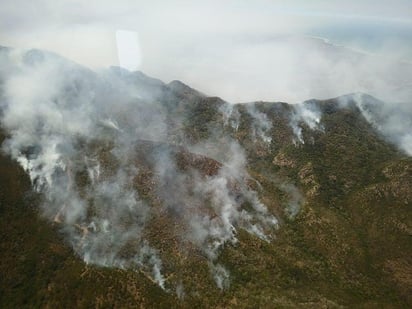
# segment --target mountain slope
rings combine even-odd
[[[298,105],[264,102],[229,104],[219,98],[206,96],[179,82],[166,84],[139,73],[124,72],[114,69],[101,73],[92,72],[60,60],[36,57],[40,62],[26,64],[17,70],[8,54],[3,54],[2,77],[2,137],[3,153],[0,159],[0,236],[1,307],[207,307],[406,307],[411,305],[412,273],[411,252],[412,158],[396,147],[396,142],[369,117],[385,103],[365,95],[350,95],[324,101],[312,100]],[[55,77],[51,87],[45,87],[38,76]]]

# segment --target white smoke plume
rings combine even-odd
[[[238,131],[240,123],[241,117],[242,116],[239,110],[239,106],[245,107],[245,111],[250,118],[250,126],[251,136],[254,142],[258,141],[262,141],[267,144],[270,144],[272,140],[271,134],[272,124],[271,120],[268,118],[267,114],[259,110],[255,103],[237,104],[225,103],[220,106],[219,110],[222,115],[223,119],[224,126],[232,128],[236,132]]]
[[[222,265],[218,264],[210,264],[210,269],[216,283],[218,287],[222,290],[229,287],[230,283],[229,278],[229,274],[228,272]]]
[[[344,97],[340,98],[341,104],[345,104],[347,99],[352,99],[361,111],[366,120],[372,124],[380,133],[393,143],[407,155],[412,156],[412,101],[396,102],[379,101],[365,94],[358,93],[348,97]]]
[[[270,241],[274,232],[278,226],[278,221],[259,200],[257,193],[246,185],[246,181],[249,177],[246,171],[246,159],[243,149],[235,140],[226,139],[218,148],[209,147],[209,141],[189,147],[192,152],[217,159],[223,163],[216,174],[203,176],[196,171],[191,171],[187,174],[182,175],[177,169],[175,162],[171,158],[171,154],[161,153],[162,159],[156,159],[156,168],[163,184],[161,184],[159,194],[162,198],[166,207],[173,210],[174,215],[184,219],[183,224],[187,225],[189,231],[187,239],[191,244],[200,249],[202,254],[207,260],[216,283],[218,287],[223,289],[229,285],[229,272],[220,264],[215,264],[220,252],[226,245],[234,245],[238,242],[237,233],[238,229],[243,229],[264,241]],[[192,174],[190,179],[195,179],[194,184],[188,184],[187,179],[188,174]]]
[[[240,122],[240,118],[241,116],[239,111],[236,105],[228,103],[224,104],[222,104],[219,109],[223,117],[224,126],[229,126],[236,131],[239,129]]]
[[[117,120],[112,120],[106,115],[112,115],[122,121],[126,115],[107,110],[115,108],[114,103],[121,104],[128,99],[121,94],[111,92],[110,96],[105,96],[109,85],[104,79],[100,80],[93,73],[54,56],[35,51],[25,52],[13,51],[2,55],[2,62],[14,60],[15,67],[10,70],[3,84],[5,101],[2,124],[10,134],[10,138],[3,144],[3,149],[19,162],[29,175],[35,189],[45,195],[46,201],[42,207],[44,215],[62,226],[75,251],[85,262],[104,266],[127,267],[138,267],[142,264],[152,268],[153,278],[164,289],[164,281],[160,275],[161,265],[155,251],[140,237],[149,213],[148,206],[140,200],[138,195],[131,185],[135,172],[135,167],[121,157],[129,151],[126,146],[130,139],[127,134],[123,134],[123,138],[116,139],[111,155],[118,164],[111,176],[108,172],[109,168],[102,168],[97,155],[86,145],[101,136],[109,136],[120,131]],[[77,176],[83,167],[87,170],[88,176],[82,188]],[[125,254],[124,248],[134,244],[134,248]],[[103,134],[105,130],[114,131],[109,134]]]
[[[302,131],[302,123],[306,125],[309,129],[314,130],[321,130],[323,129],[320,123],[321,121],[321,112],[317,106],[310,101],[309,101],[293,105],[293,112],[290,119],[290,126],[291,126],[296,139],[294,140],[295,144],[300,143],[304,144],[305,142]]]
[[[285,183],[283,182],[279,184],[280,189],[287,194],[289,198],[287,204],[286,209],[287,215],[288,213],[289,218],[293,218],[298,214],[302,204],[304,203],[304,198],[302,194],[298,188],[294,185],[290,183]]]
[[[252,118],[252,136],[254,139],[258,138],[265,142],[265,143],[269,143],[273,140],[272,139],[270,135],[270,131],[272,127],[272,123],[271,122],[268,118],[266,114],[258,110],[258,109],[254,103],[250,104],[246,104],[246,109],[248,113]]]
[[[146,236],[152,220],[169,214],[185,228],[176,237],[200,250],[206,259],[218,287],[225,288],[229,283],[229,272],[217,262],[220,251],[227,245],[237,243],[237,229],[243,229],[268,242],[278,224],[277,220],[260,201],[256,192],[247,185],[246,159],[242,147],[234,140],[226,144],[228,148],[222,157],[214,156],[219,162],[197,155],[196,160],[207,161],[214,171],[199,172],[194,166],[184,169],[178,158],[183,149],[169,143],[169,126],[179,127],[184,119],[170,119],[169,111],[176,99],[162,82],[144,76],[140,73],[132,73],[116,68],[97,73],[83,68],[54,55],[37,51],[21,51],[2,49],[0,53],[1,125],[9,135],[1,148],[20,163],[30,177],[33,187],[44,195],[45,201],[41,206],[42,214],[61,227],[76,253],[87,263],[110,267],[134,269],[141,271],[164,289],[169,290],[163,271],[162,255],[152,238]],[[150,166],[153,176],[143,178],[147,189],[155,193],[154,201],[142,196],[136,186],[139,176],[147,171]],[[198,154],[209,155],[206,150],[212,147],[198,147]],[[254,112],[257,120],[263,119],[261,114]],[[264,124],[265,129],[270,129],[270,124]]]

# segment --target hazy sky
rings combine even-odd
[[[326,1],[267,1],[263,0],[247,1],[193,1],[119,0],[115,1],[101,0],[82,1],[70,0],[0,0],[0,45],[29,48],[33,47],[54,51],[81,64],[94,68],[119,65],[116,43],[116,31],[123,30],[132,35],[137,41],[132,44],[136,59],[122,62],[138,65],[137,69],[166,81],[180,79],[204,92],[222,96],[227,100],[282,99],[299,100],[306,96],[322,95],[311,90],[313,81],[305,85],[306,76],[300,78],[304,91],[296,91],[290,86],[297,77],[296,65],[301,64],[303,55],[294,51],[303,48],[295,43],[287,49],[280,47],[279,43],[285,35],[303,35],[327,38],[332,42],[378,54],[388,55],[399,60],[412,61],[412,0],[375,1],[370,0]],[[276,80],[276,87],[270,83],[277,71],[282,73],[286,81]],[[132,57],[133,53],[123,51],[122,54]],[[283,68],[284,64],[295,67],[295,69]]]

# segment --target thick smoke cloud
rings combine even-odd
[[[188,119],[184,113],[186,100],[175,96],[175,91],[184,91],[187,95],[204,99],[203,95],[175,83],[170,86],[137,72],[133,73],[117,68],[94,72],[54,55],[34,50],[25,51],[2,48],[0,52],[1,124],[9,136],[2,146],[3,151],[12,156],[27,172],[35,189],[46,197],[41,207],[43,215],[60,227],[75,251],[85,262],[98,265],[139,270],[165,290],[175,290],[184,298],[185,289],[181,282],[168,282],[164,259],[168,257],[153,235],[154,224],[172,232],[180,247],[193,248],[204,257],[217,287],[224,289],[230,285],[230,274],[219,259],[220,252],[227,246],[235,246],[238,242],[238,230],[242,229],[263,241],[271,241],[279,224],[248,183],[255,181],[247,174],[247,158],[240,141],[235,138],[241,123],[248,119],[247,135],[254,143],[272,147],[271,131],[273,124],[267,113],[260,110],[255,103],[234,105],[221,101],[215,112],[221,116],[221,123],[209,129],[211,136],[194,143],[186,140],[183,128]],[[408,128],[411,124],[410,103],[382,103],[363,95],[341,97],[342,107],[353,99],[367,120],[411,156],[411,137]],[[291,106],[289,121],[295,144],[311,142],[302,135],[304,125],[311,130],[322,130],[322,114],[315,100]],[[304,200],[303,196],[293,184],[273,180],[275,185],[290,198],[284,212],[291,218],[296,216]]]
[[[9,136],[1,148],[18,161],[28,174],[35,190],[42,193],[46,200],[41,206],[43,215],[61,227],[75,251],[85,262],[102,266],[135,269],[144,273],[165,290],[172,285],[166,281],[163,269],[163,256],[156,246],[156,238],[151,236],[152,223],[163,218],[178,222],[182,227],[174,237],[200,251],[206,259],[218,287],[223,289],[229,285],[229,273],[218,260],[219,254],[225,245],[238,243],[237,230],[242,229],[265,241],[270,241],[278,224],[277,220],[260,201],[258,195],[247,184],[246,158],[242,148],[235,139],[227,140],[226,157],[219,162],[206,158],[208,146],[206,141],[201,145],[170,144],[171,136],[185,122],[181,115],[170,120],[170,104],[180,104],[162,82],[115,68],[97,73],[83,68],[54,55],[34,50],[26,51],[3,49],[0,54],[2,100],[1,105],[2,114],[1,123]],[[207,171],[202,171],[188,163],[196,159],[207,167]],[[255,110],[249,110],[256,120],[267,119]],[[271,125],[263,121],[263,127],[268,129]],[[185,149],[196,150],[196,154],[188,153]],[[259,135],[258,125],[252,126]]]

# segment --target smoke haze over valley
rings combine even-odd
[[[18,1],[3,1],[0,5],[0,41],[2,45],[25,48],[37,48],[53,51],[81,64],[93,68],[102,68],[117,65],[125,66],[130,70],[138,70],[165,81],[180,80],[205,93],[219,96],[230,102],[267,101],[282,101],[296,103],[312,98],[325,99],[355,92],[364,92],[382,99],[394,101],[404,100],[411,97],[412,28],[411,3],[406,0],[396,0],[390,5],[380,1],[309,1],[296,0],[287,2],[259,0],[249,3],[245,1],[187,1],[183,0],[167,1],[136,1],[122,0],[115,4],[110,1],[103,1],[83,3],[75,0],[60,1],[58,5],[54,1],[42,0],[28,4]]]

